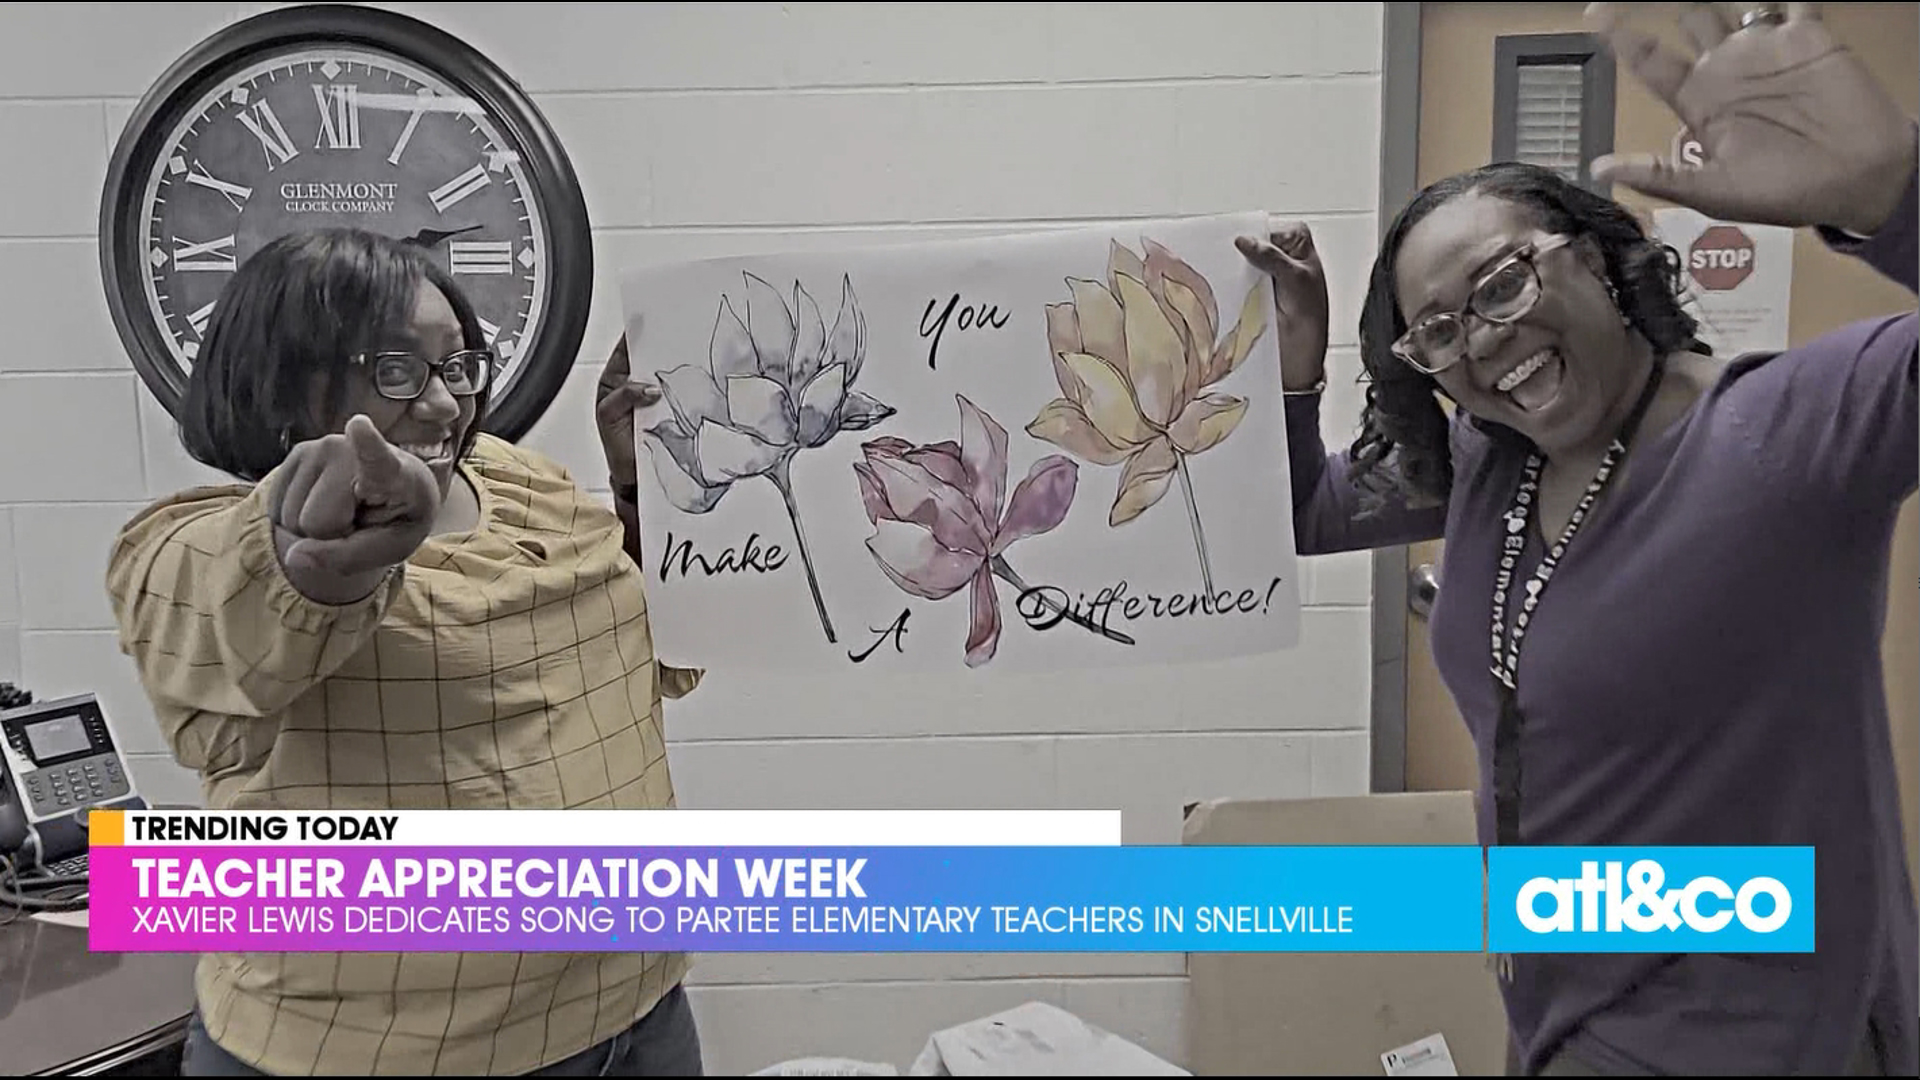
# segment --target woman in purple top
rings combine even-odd
[[[1312,554],[1446,538],[1441,590],[1429,622],[1436,661],[1478,746],[1482,842],[1536,845],[1813,845],[1817,850],[1817,951],[1809,955],[1516,955],[1502,977],[1518,1072],[1555,1074],[1915,1073],[1920,964],[1915,895],[1907,872],[1879,650],[1890,546],[1898,509],[1920,480],[1915,313],[1866,320],[1779,355],[1708,356],[1680,302],[1676,255],[1647,236],[1630,212],[1537,168],[1500,164],[1440,182],[1419,195],[1391,225],[1374,268],[1359,335],[1371,383],[1361,431],[1350,451],[1328,454],[1318,434],[1327,320],[1324,278],[1304,227],[1240,241],[1242,254],[1275,278],[1299,551]],[[1920,230],[1914,184],[1920,141],[1912,122],[1822,26],[1811,4],[1732,25],[1720,5],[1689,5],[1688,28],[1703,55],[1680,58],[1602,9],[1592,13],[1615,53],[1699,135],[1711,164],[1691,173],[1640,161],[1599,160],[1595,173],[1720,219],[1818,228],[1823,238],[1913,291]]]

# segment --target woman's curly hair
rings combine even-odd
[[[1361,427],[1350,451],[1355,481],[1377,498],[1392,493],[1417,504],[1446,499],[1454,479],[1447,417],[1436,396],[1440,389],[1434,378],[1413,368],[1390,350],[1406,329],[1396,288],[1395,265],[1406,235],[1428,214],[1456,197],[1477,192],[1526,207],[1542,228],[1569,236],[1590,238],[1601,252],[1623,316],[1662,354],[1686,348],[1706,351],[1696,338],[1697,322],[1682,308],[1682,264],[1677,251],[1649,236],[1637,218],[1621,204],[1583,188],[1551,170],[1525,163],[1496,163],[1441,180],[1420,192],[1398,215],[1385,236],[1373,267],[1360,321],[1361,357],[1370,382]],[[1498,439],[1520,439],[1516,432],[1478,420],[1477,425]]]

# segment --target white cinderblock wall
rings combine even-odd
[[[605,482],[589,415],[593,375],[619,330],[616,271],[640,261],[1260,208],[1311,219],[1331,270],[1336,350],[1326,436],[1344,442],[1356,413],[1354,322],[1376,226],[1381,4],[516,4],[395,4],[461,35],[503,64],[536,96],[579,168],[594,223],[600,281],[580,368],[531,438],[594,486]],[[1177,843],[1181,804],[1204,797],[1359,793],[1368,784],[1369,562],[1357,555],[1304,561],[1305,643],[1288,655],[1234,663],[1022,679],[844,687],[773,680],[714,682],[669,711],[674,779],[686,807],[1120,807],[1130,842]],[[47,696],[92,690],[127,734],[150,799],[197,802],[197,783],[169,760],[113,633],[101,579],[109,537],[144,501],[211,476],[180,452],[169,422],[135,377],[106,315],[94,246],[99,193],[109,149],[139,96],[174,58],[217,27],[269,4],[0,4],[0,141],[10,163],[0,181],[0,676]],[[1052,1001],[1179,1061],[1185,968],[1181,956],[739,956],[703,957],[695,996],[711,1070],[738,1073],[801,1054],[844,1054],[907,1065],[929,1031],[1035,998]]]

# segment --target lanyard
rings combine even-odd
[[[1537,451],[1530,454],[1512,505],[1505,518],[1505,530],[1493,596],[1491,669],[1501,709],[1496,728],[1493,765],[1497,844],[1519,844],[1520,768],[1518,741],[1522,717],[1517,701],[1517,669],[1526,629],[1559,562],[1618,467],[1650,405],[1663,376],[1663,367],[1657,360],[1634,408],[1612,443],[1558,540],[1547,550],[1533,576],[1526,582],[1510,637],[1507,624],[1507,606],[1516,568],[1528,543],[1528,525],[1536,502],[1544,460]]]

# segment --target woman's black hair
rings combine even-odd
[[[1395,270],[1400,249],[1409,231],[1430,213],[1457,196],[1477,192],[1522,206],[1548,231],[1589,240],[1599,249],[1624,318],[1652,344],[1658,355],[1688,348],[1706,351],[1696,337],[1697,322],[1681,307],[1682,267],[1678,252],[1650,237],[1632,213],[1621,204],[1583,188],[1551,170],[1520,162],[1495,163],[1438,181],[1419,193],[1399,214],[1385,236],[1373,268],[1360,320],[1361,358],[1370,380],[1361,429],[1351,448],[1352,476],[1375,495],[1395,490],[1420,502],[1446,498],[1453,482],[1449,421],[1437,398],[1438,382],[1395,356],[1390,347],[1408,329],[1400,309]],[[1521,436],[1502,425],[1475,422],[1496,439],[1519,440]]]
[[[446,296],[460,324],[466,349],[485,348],[486,338],[470,301],[451,277],[419,246],[364,230],[335,228],[299,232],[274,240],[245,261],[220,296],[192,370],[178,415],[180,441],[195,460],[247,481],[258,482],[282,462],[293,444],[328,433],[315,428],[322,417],[337,417],[344,407],[349,357],[380,346],[409,326],[420,287],[435,286]],[[483,391],[459,452],[466,454],[482,425],[487,402]],[[313,400],[318,386],[325,400]]]

